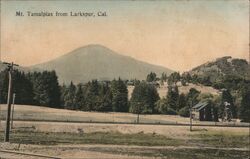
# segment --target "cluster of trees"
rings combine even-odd
[[[165,97],[157,101],[156,105],[157,112],[163,114],[176,115],[178,114],[184,117],[188,117],[190,114],[190,107],[193,106],[199,102],[198,97],[200,94],[200,92],[193,88],[190,89],[188,94],[185,95],[184,93],[179,94],[179,91],[177,86],[175,85],[171,86],[168,86],[168,91]]]
[[[63,85],[61,88],[61,94],[62,92],[61,100],[61,104],[63,108],[67,109],[87,111],[107,111],[124,112],[128,112],[128,92],[127,87],[124,81],[123,81],[119,78],[118,80],[114,80],[110,82],[109,81],[103,82],[99,82],[96,80],[91,80],[93,81],[86,83],[88,84],[81,84],[75,85],[71,82],[69,86]]]
[[[26,104],[37,105],[53,107],[59,108],[60,106],[60,88],[55,71],[48,71],[38,72],[28,73],[26,74],[17,70],[13,70],[12,76],[13,84],[12,89],[13,87],[13,93],[15,93],[16,94],[15,103],[20,104]],[[7,99],[8,91],[8,85],[9,81],[8,72],[9,71],[5,70],[1,72],[0,73],[0,103],[6,103]]]
[[[147,75],[146,80],[148,82],[153,82],[157,80],[158,80],[157,77],[156,73],[152,72],[151,72]]]
[[[209,98],[209,102],[213,105],[213,109],[217,112],[219,117],[223,117],[225,102],[227,102],[230,104],[229,107],[230,112],[235,119],[237,117],[245,121],[248,120],[247,116],[250,116],[249,111],[249,105],[246,101],[250,102],[250,98],[247,98],[250,90],[249,86],[250,84],[250,80],[239,75],[234,74],[230,75],[226,74],[225,75],[219,74],[215,78],[215,73],[210,74],[200,75],[194,74],[192,75],[187,72],[180,75],[178,72],[174,72],[167,77],[169,87],[173,87],[175,85],[179,82],[184,86],[190,83],[197,84],[201,84],[206,86],[210,86],[216,89],[218,89],[223,93],[218,97]],[[186,114],[183,112],[189,113],[186,107],[181,110],[176,109],[177,113],[182,114]],[[232,61],[233,65],[237,65],[234,63],[243,63],[237,59]],[[174,94],[173,101],[178,98]],[[166,101],[169,97],[169,96],[165,99],[161,99]],[[186,101],[188,106],[190,101]],[[173,113],[172,108],[173,107],[169,107],[171,108],[171,113]],[[176,90],[176,88],[171,88],[172,90]],[[184,96],[180,94],[181,98]],[[163,104],[163,101],[159,102]],[[246,65],[244,61],[244,65]],[[239,65],[241,64],[236,64]]]
[[[204,94],[200,93],[197,89],[191,88],[187,94],[179,93],[177,82],[181,82],[184,86],[190,83],[196,83],[200,81],[197,75],[192,76],[188,73],[183,73],[181,76],[178,72],[174,72],[167,77],[168,87],[168,91],[165,97],[160,100],[157,90],[151,82],[151,78],[159,81],[155,73],[150,73],[147,77],[147,82],[142,82],[138,85],[136,85],[131,97],[130,104],[130,112],[135,113],[145,113],[178,114],[187,118],[190,114],[190,108],[200,102],[206,101],[208,104],[204,112],[206,117],[205,120],[213,120],[218,121],[218,117],[219,118],[225,119],[229,114],[231,116],[226,118],[239,118],[243,121],[250,121],[250,112],[249,107],[250,100],[249,95],[250,89],[250,85],[249,81],[240,82],[236,80],[231,80],[230,78],[226,78],[229,82],[225,82],[226,87],[222,87],[220,95]],[[235,89],[237,91],[235,94]],[[202,80],[205,81],[205,79]]]
[[[13,90],[15,91],[13,92],[19,92],[22,94],[23,98],[20,98],[20,96],[16,96],[16,102],[21,104],[26,103],[31,104],[29,103],[33,103],[33,94],[31,94],[29,93],[34,91],[33,90],[31,82],[30,82],[25,74],[17,71],[18,70],[14,70],[13,73],[12,79],[13,79],[14,86]],[[5,70],[1,72],[0,73],[0,103],[6,103],[8,94],[8,87],[9,81],[8,72],[9,71]],[[18,80],[18,84],[17,82]]]
[[[163,72],[164,73],[162,73],[160,78],[158,77],[157,77],[156,73],[152,72],[151,72],[147,75],[146,80],[146,82],[153,82],[160,81],[160,82],[163,86],[164,82],[168,81],[167,80],[167,74]]]
[[[60,95],[61,97],[60,87],[58,82],[58,78],[55,71],[45,71],[41,72],[27,73],[27,78],[31,83],[33,91],[34,92],[30,92],[33,96],[33,104],[38,105],[52,107],[56,108],[60,108]],[[18,91],[16,91],[17,96],[22,96],[22,94]]]
[[[140,114],[144,113],[142,114],[149,113],[147,114],[157,113],[157,111],[155,107],[155,103],[160,99],[159,95],[155,86],[151,84],[149,84],[145,82],[141,82],[140,84],[136,85],[132,93],[131,99],[130,102],[130,112]]]

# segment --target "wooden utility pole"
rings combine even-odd
[[[190,107],[190,131],[192,131],[192,111],[193,103],[193,99],[192,99]]]
[[[140,113],[141,109],[141,102],[136,103],[138,104],[137,107],[137,124],[139,124],[139,118],[141,111]]]
[[[8,92],[7,105],[6,123],[5,132],[4,142],[9,142],[10,124],[10,118],[11,110],[12,94],[12,73],[14,64],[15,66],[19,66],[17,65],[12,63],[8,63],[4,62],[3,64],[7,65],[8,66],[9,82]]]
[[[14,117],[13,119],[14,115],[14,111],[15,101],[15,96],[16,94],[14,92],[13,97],[12,106],[11,119],[11,129],[13,129],[13,123]]]
[[[139,124],[139,112],[137,115],[137,124]]]

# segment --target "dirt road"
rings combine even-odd
[[[25,153],[41,154],[55,156],[58,158],[65,159],[97,159],[101,158],[104,159],[117,159],[121,158],[126,159],[136,159],[141,158],[145,159],[158,158],[162,158],[159,156],[140,156],[140,154],[150,153],[162,151],[184,151],[189,152],[187,151],[197,150],[197,151],[201,150],[210,151],[219,152],[223,151],[228,152],[235,151],[242,152],[246,152],[249,150],[245,148],[219,148],[209,147],[187,146],[180,146],[176,147],[172,146],[135,146],[129,145],[131,146],[125,145],[104,145],[98,144],[92,145],[86,144],[84,145],[60,145],[52,146],[30,145],[21,145],[18,152]],[[32,158],[32,156],[24,155],[18,155],[11,153],[1,153],[0,157],[13,158]],[[37,158],[41,159],[47,157],[41,157],[37,156]]]

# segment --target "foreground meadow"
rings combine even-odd
[[[135,133],[122,133],[117,131],[95,132],[90,132],[86,133],[82,132],[75,133],[69,132],[44,132],[27,129],[26,130],[18,128],[12,129],[11,140],[12,149],[24,152],[29,152],[50,155],[65,158],[86,158],[106,156],[106,158],[162,158],[181,159],[184,155],[186,159],[203,158],[207,159],[212,158],[218,158],[222,159],[231,158],[247,158],[249,154],[249,135],[247,130],[241,128],[238,132],[229,128],[220,129],[204,128],[202,129],[197,127],[191,132],[189,132],[188,127],[177,127],[173,128],[165,125],[165,135],[156,133],[157,131],[153,133],[146,133],[142,131]],[[174,132],[179,132],[178,136],[174,135]],[[1,135],[0,140],[3,141],[3,135]],[[92,127],[96,127],[93,124]],[[1,147],[3,150],[4,146]]]
[[[157,122],[174,123],[188,123],[189,119],[177,116],[159,115],[141,115],[141,122],[146,122],[152,124],[135,124],[136,115],[127,113],[107,113],[85,112],[65,110],[31,106],[24,106],[19,105],[15,106],[14,123],[11,133],[10,138],[10,144],[0,143],[0,149],[5,149],[56,156],[63,158],[127,158],[135,159],[136,158],[160,158],[181,159],[185,156],[186,159],[198,159],[202,158],[209,159],[249,158],[249,127],[222,127],[202,126],[194,126],[192,131],[189,130],[189,126],[179,125],[152,125]],[[0,130],[0,141],[3,141],[5,123],[2,119]],[[1,106],[1,118],[4,119],[5,110],[5,106]],[[123,122],[121,123],[112,123],[114,122]]]

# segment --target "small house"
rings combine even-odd
[[[205,102],[207,101],[203,102],[200,102],[194,106],[192,107],[192,111],[193,119],[199,120],[202,121],[207,121],[211,120],[211,108],[209,102]]]

